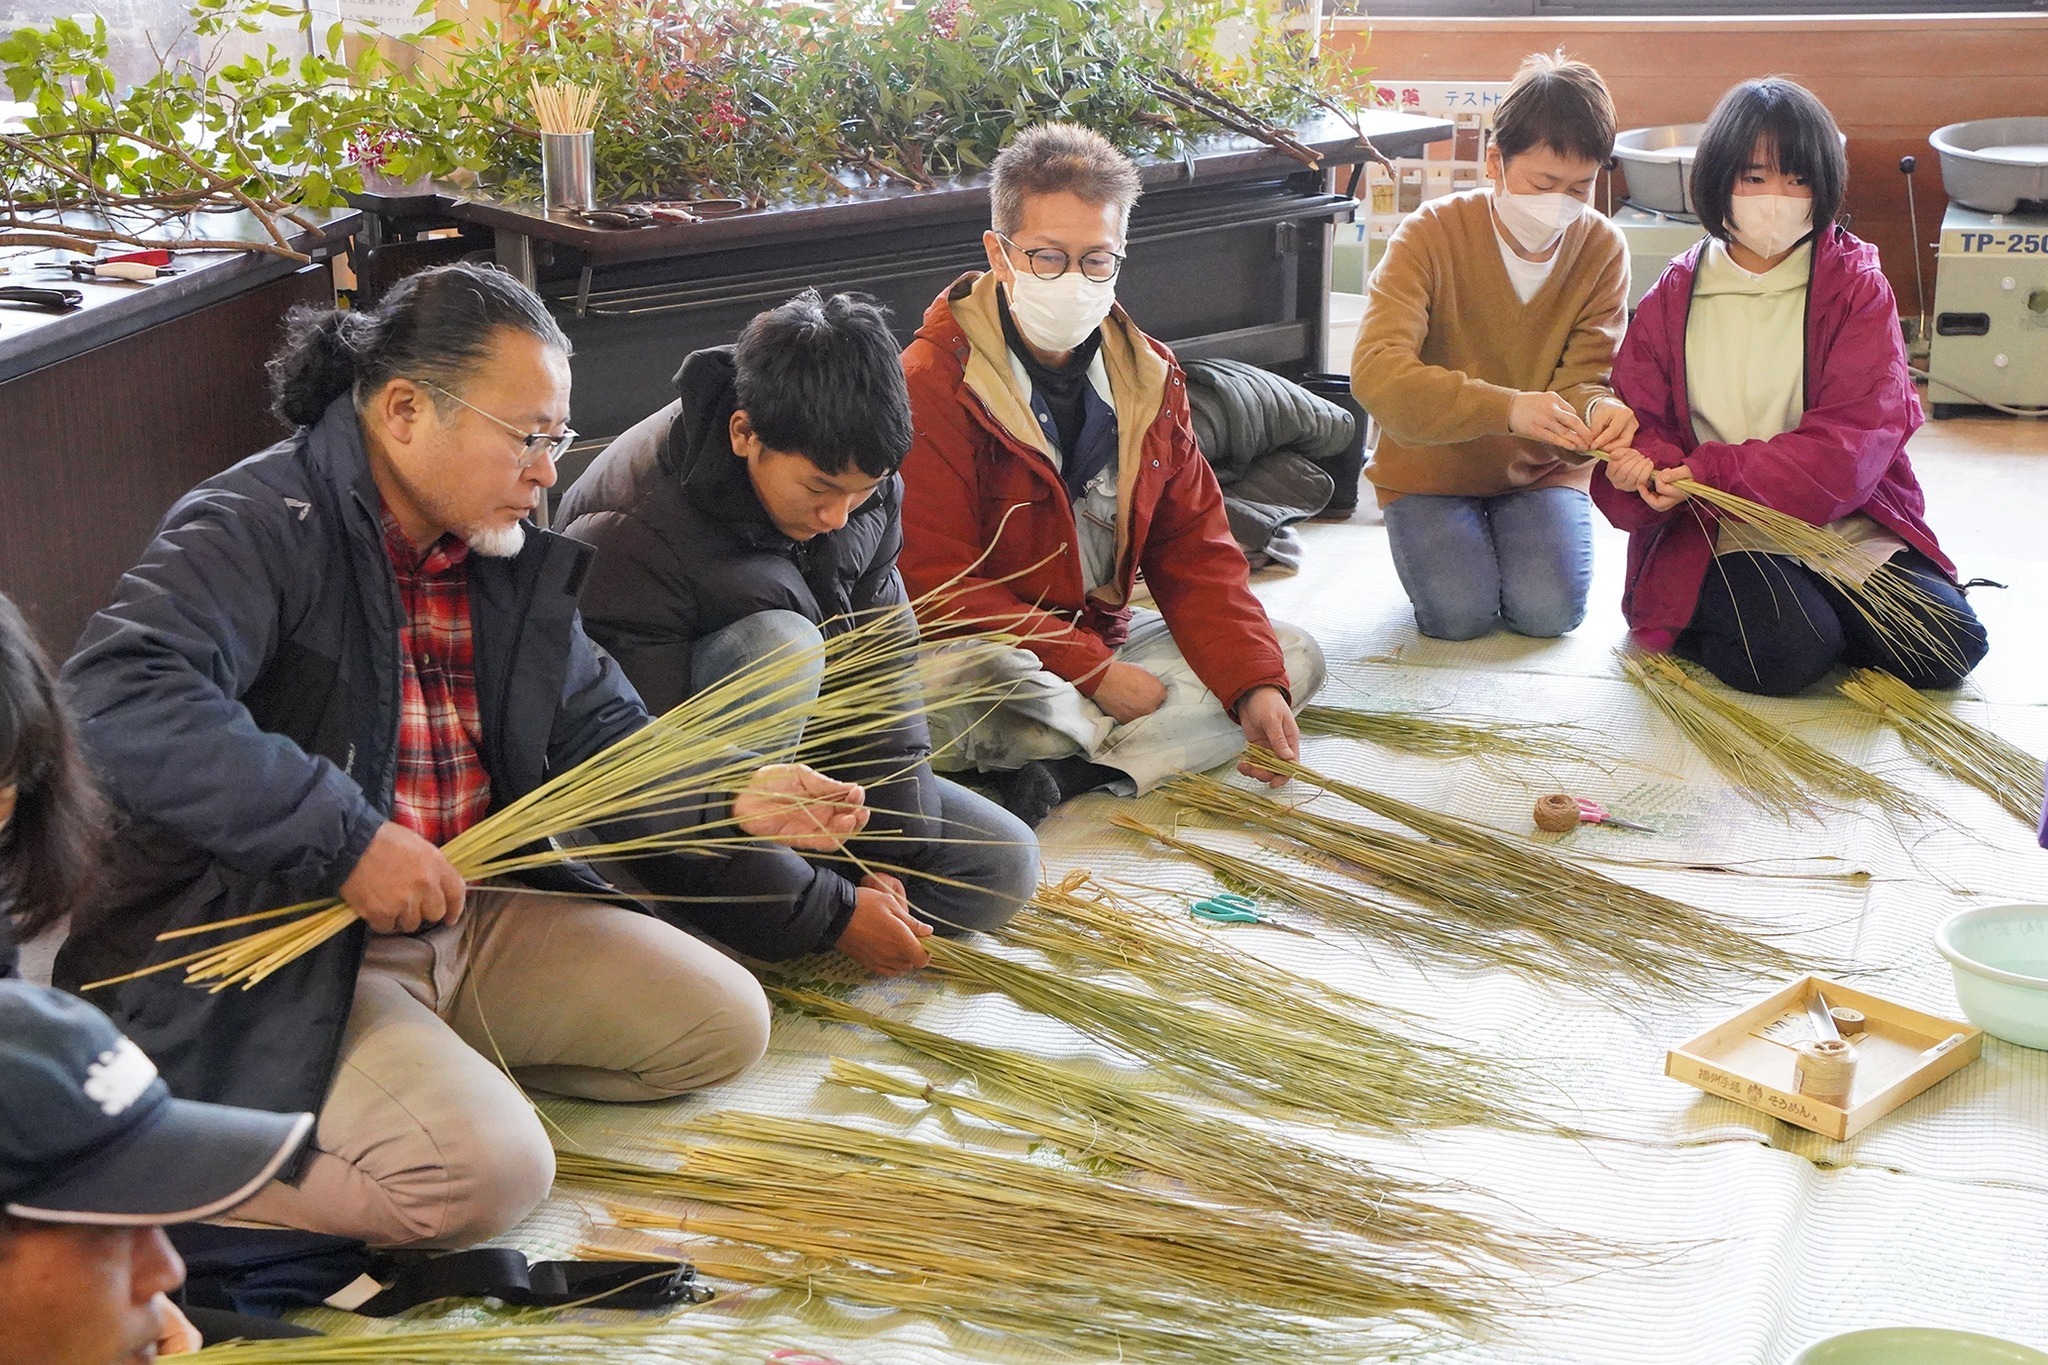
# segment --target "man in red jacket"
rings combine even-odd
[[[1098,787],[1141,793],[1179,771],[1209,769],[1257,743],[1291,759],[1299,750],[1291,706],[1305,702],[1325,676],[1320,648],[1300,630],[1272,624],[1248,587],[1248,564],[1229,531],[1220,489],[1191,432],[1185,381],[1168,348],[1146,336],[1113,301],[1130,209],[1141,191],[1137,168],[1098,134],[1073,125],[1045,124],[1023,131],[993,164],[993,229],[983,235],[990,271],[965,274],[936,299],[904,357],[916,435],[903,469],[904,575],[926,630],[935,640],[966,627],[1012,631],[1025,648],[1004,650],[971,641],[931,651],[926,681],[995,670],[1016,684],[1004,705],[941,711],[932,717],[934,763],[991,772],[1005,806],[1034,825],[1061,799]],[[1160,610],[1132,612],[1131,595],[1141,572]],[[1240,770],[1278,785],[1283,779],[1245,763]]]

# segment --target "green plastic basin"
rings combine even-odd
[[[1982,907],[1964,911],[1945,921],[1936,932],[1936,946],[1951,965],[1958,1000],[1970,1021],[1997,1037],[2031,1048],[2048,1049],[2048,904],[2025,904]]]

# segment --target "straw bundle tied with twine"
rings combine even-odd
[[[2042,817],[2044,773],[2042,760],[1959,716],[1894,675],[1880,670],[1858,669],[1839,687],[1841,694],[1894,727],[1914,752],[1931,766],[1983,792],[2030,827]]]
[[[660,1144],[682,1160],[674,1170],[570,1153],[558,1155],[559,1180],[702,1204],[684,1214],[613,1208],[621,1225],[723,1238],[852,1272],[835,1287],[862,1301],[888,1303],[888,1282],[907,1280],[960,1320],[1098,1354],[1109,1341],[1121,1341],[1127,1357],[1207,1361],[1273,1358],[1357,1330],[1435,1324],[1471,1329],[1488,1314],[1476,1277],[1412,1247],[1369,1242],[1267,1210],[1215,1203],[1018,1157],[980,1152],[828,1122],[726,1112],[689,1124],[691,1140]],[[1168,1329],[1147,1348],[1136,1328]]]
[[[905,662],[920,647],[911,604],[874,611],[824,644],[820,695],[809,707],[801,739],[790,743],[787,707],[809,693],[818,653],[792,644],[695,695],[647,725],[479,821],[441,848],[469,884],[571,861],[635,859],[679,853],[706,856],[762,842],[742,831],[729,803],[768,764],[828,755],[844,760],[908,717],[945,705],[995,703],[1008,693],[1005,683],[963,681],[946,691],[926,694]],[[279,919],[287,922],[87,986],[91,990],[182,966],[187,984],[249,988],[354,925],[357,913],[336,897],[169,931],[158,940],[177,940]],[[595,844],[567,845],[554,842],[583,829],[597,833]],[[670,828],[663,822],[694,816],[697,823]],[[891,838],[879,833],[858,836],[864,840]],[[816,804],[782,798],[791,807]]]
[[[1684,665],[1666,655],[1628,652],[1619,656],[1623,671],[1731,783],[1758,808],[1787,819],[1802,816],[1819,820],[1831,801],[1867,804],[1897,818],[1926,821],[1939,815],[1923,798],[1845,760],[1761,716],[1724,693],[1706,686]]]
[[[1920,656],[1961,671],[1968,665],[1959,637],[1946,624],[1960,621],[1951,607],[1928,594],[1911,576],[1887,560],[1872,571],[1858,549],[1838,533],[1729,492],[1689,479],[1679,479],[1665,485],[1712,509],[1712,514],[1747,526],[1802,563],[1843,596],[1880,637],[1904,654]],[[1611,460],[1611,452],[1594,450],[1585,453],[1604,462]],[[1694,509],[1693,515],[1707,522],[1709,515]]]
[[[1539,847],[1303,770],[1309,781],[1347,799],[1404,824],[1426,814],[1425,840],[1364,826],[1199,775],[1176,779],[1163,793],[1190,810],[1250,825],[1334,860],[1339,870],[1403,897],[1413,905],[1373,897],[1218,849],[1120,815],[1116,821],[1177,851],[1224,880],[1386,942],[1420,965],[1432,962],[1473,969],[1500,969],[1636,1007],[1678,995],[1711,994],[1797,970],[1794,958],[1753,931],[1720,916],[1598,874]],[[1440,836],[1455,824],[1467,843],[1454,845]]]
[[[1106,1162],[1173,1180],[1201,1196],[1272,1210],[1332,1226],[1370,1240],[1410,1244],[1484,1274],[1503,1263],[1528,1261],[1547,1247],[1540,1237],[1498,1235],[1487,1222],[1438,1199],[1470,1192],[1451,1184],[1390,1174],[1365,1161],[1291,1138],[1284,1126],[1252,1122],[1192,1104],[1188,1096],[1161,1090],[1158,1078],[1145,1072],[1089,1068],[949,1037],[812,992],[771,988],[781,1002],[816,1018],[867,1028],[974,1081],[973,1095],[835,1057],[827,1080],[850,1088],[908,1099],[1036,1136],[1057,1146],[1070,1162],[1093,1169]]]
[[[1432,711],[1413,712],[1311,704],[1296,715],[1301,732],[1367,741],[1401,753],[1434,758],[1472,758],[1546,763],[1582,762],[1595,755],[1582,731],[1573,725],[1518,722]]]
[[[575,134],[593,131],[603,97],[597,88],[566,81],[545,85],[537,77],[530,84],[530,98],[540,132],[554,135]]]

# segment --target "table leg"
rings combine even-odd
[[[527,235],[499,229],[494,233],[494,255],[497,263],[530,289],[537,289],[537,273],[533,239]]]

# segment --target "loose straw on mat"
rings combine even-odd
[[[1464,1264],[1523,1262],[1538,1257],[1538,1242],[1525,1235],[1497,1233],[1487,1222],[1432,1197],[1468,1193],[1446,1184],[1386,1173],[1367,1162],[1292,1139],[1277,1125],[1258,1126],[1144,1089],[1142,1078],[1109,1080],[1098,1073],[1017,1052],[951,1040],[844,1005],[842,1013],[827,1013],[838,1003],[799,994],[792,1001],[808,1012],[866,1026],[974,1079],[974,1094],[835,1058],[826,1079],[842,1086],[915,1101],[1041,1137],[1081,1164],[1107,1161],[1178,1181],[1196,1194],[1281,1212],[1367,1238],[1422,1247]]]
[[[625,1359],[704,1360],[708,1350],[744,1350],[750,1360],[798,1335],[788,1327],[729,1321],[714,1322],[687,1311],[661,1320],[610,1326],[573,1322],[515,1323],[459,1328],[427,1327],[367,1335],[227,1341],[178,1358],[196,1365],[414,1365],[490,1365],[515,1361],[522,1365],[607,1365]]]
[[[723,1243],[697,1239],[678,1243],[704,1272],[723,1280],[840,1302],[925,1316],[958,1340],[963,1331],[987,1335],[991,1351],[1009,1353],[1021,1342],[1051,1349],[1059,1359],[1129,1362],[1135,1365],[1242,1365],[1246,1362],[1306,1360],[1341,1349],[1349,1359],[1391,1358],[1393,1348],[1426,1345],[1426,1336],[1389,1318],[1362,1324],[1343,1324],[1264,1311],[1249,1312],[1234,1302],[1183,1296],[1163,1303],[1115,1289],[1097,1296],[1024,1283],[973,1265],[948,1266],[944,1273],[894,1271],[813,1252],[776,1250],[776,1230],[755,1225]],[[614,1203],[608,1211],[618,1227],[642,1231],[678,1231],[678,1216]]]
[[[535,77],[530,85],[531,101],[541,132],[554,135],[585,133],[594,130],[597,112],[603,100],[597,88],[562,80],[548,86]]]
[[[1378,830],[1205,777],[1190,775],[1168,785],[1162,793],[1195,811],[1252,825],[1336,860],[1340,868],[1413,904],[1375,898],[1120,817],[1118,821],[1179,852],[1219,876],[1255,888],[1259,896],[1315,914],[1329,923],[1371,934],[1415,960],[1476,969],[1498,968],[1628,1005],[1712,992],[1795,971],[1793,956],[1726,917],[1630,886],[1507,840],[1460,846]]]
[[[1611,932],[1619,935],[1631,923],[1633,944],[1609,945],[1609,963],[1620,981],[1631,977],[1652,986],[1668,981],[1673,989],[1707,991],[1715,986],[1730,987],[1745,974],[1783,976],[1816,967],[1774,944],[1765,932],[1621,882],[1577,864],[1547,847],[1447,814],[1435,812],[1321,772],[1254,746],[1248,753],[1264,768],[1305,782],[1437,842],[1481,855],[1500,887],[1556,903],[1562,916],[1581,904],[1588,915],[1602,917]],[[1674,956],[1689,944],[1705,961],[1708,969],[1688,970]],[[1577,934],[1567,923],[1551,919],[1550,931]],[[1590,946],[1579,940],[1569,951],[1584,951]]]
[[[1806,566],[1843,595],[1875,632],[1900,651],[1959,669],[1966,667],[1962,644],[1945,622],[1960,622],[1954,610],[1930,595],[1908,574],[1889,561],[1871,570],[1865,557],[1838,533],[1721,489],[1686,478],[1668,484],[1720,516],[1745,525]],[[1610,451],[1585,452],[1603,463],[1612,459]]]
[[[1297,721],[1302,732],[1362,740],[1399,752],[1434,758],[1478,758],[1560,763],[1584,761],[1596,754],[1585,735],[1574,725],[1506,721],[1434,711],[1404,711],[1311,704],[1298,712]]]
[[[1554,1132],[1563,1130],[1528,1113],[1518,1095],[1526,1079],[1504,1060],[1361,1023],[1345,1041],[1294,1032],[1269,1021],[1124,988],[1075,974],[1026,964],[954,939],[926,939],[933,973],[975,988],[1003,993],[1028,1010],[1049,1016],[1138,1060],[1163,1068],[1192,1088],[1258,1112],[1320,1123],[1353,1123],[1383,1129],[1477,1125]]]
[[[1480,1281],[1463,1268],[1412,1246],[1371,1242],[1270,1211],[1211,1202],[1023,1158],[922,1141],[836,1123],[724,1111],[687,1125],[691,1140],[663,1144],[681,1161],[674,1171],[570,1153],[558,1156],[558,1179],[704,1204],[679,1216],[644,1210],[619,1221],[643,1228],[665,1227],[809,1257],[946,1290],[962,1317],[974,1322],[980,1305],[1020,1307],[1036,1302],[1087,1319],[1174,1321],[1196,1304],[1226,1309],[1249,1324],[1295,1321],[1298,1327],[1401,1314],[1470,1327],[1489,1313]]]
[[[1938,814],[1922,797],[1851,763],[1755,713],[1734,698],[1699,681],[1686,666],[1666,655],[1628,652],[1620,655],[1623,671],[1738,790],[1757,807],[1788,819],[1798,815],[1818,819],[1829,802],[1864,803],[1896,817],[1922,821]]]
[[[1842,695],[1889,723],[1926,763],[1988,795],[2030,827],[2042,818],[2044,778],[2043,761],[1983,728],[1967,721],[1889,672],[1860,668],[1839,686]]]

